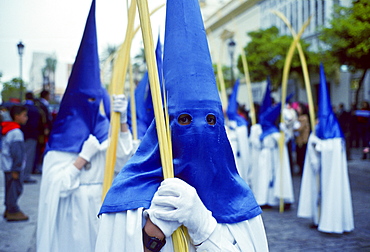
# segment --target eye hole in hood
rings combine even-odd
[[[206,117],[206,122],[210,125],[215,125],[216,123],[216,116],[213,114],[208,114]]]
[[[181,125],[188,125],[192,122],[192,118],[191,115],[187,114],[181,114],[178,118],[178,123]]]

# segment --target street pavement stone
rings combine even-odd
[[[299,251],[312,252],[320,251],[327,252],[347,251],[352,252],[364,251],[370,252],[370,157],[366,160],[361,160],[361,149],[353,149],[351,154],[352,160],[348,161],[348,167],[351,187],[354,216],[355,228],[353,232],[342,234],[328,234],[320,232],[315,229],[310,227],[312,223],[310,220],[297,217],[297,208],[301,178],[298,176],[293,176],[293,181],[295,197],[295,201],[292,206],[291,210],[280,213],[278,208],[268,209],[264,209],[262,215],[265,227],[270,251],[273,252],[301,252]],[[0,216],[0,252],[36,252],[36,244],[37,210],[38,209],[39,191],[41,179],[40,174],[31,176],[39,182],[36,184],[25,184],[23,193],[19,201],[19,204],[22,211],[29,216],[29,220],[22,222],[8,222]],[[0,209],[1,215],[4,211],[4,179],[3,172],[0,172]]]

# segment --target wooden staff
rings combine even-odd
[[[315,116],[313,98],[311,88],[306,59],[304,54],[300,43],[298,41],[297,48],[302,66],[302,68],[307,96],[308,101],[309,105],[309,111],[312,133],[315,134]],[[294,39],[297,35],[296,32],[295,32],[287,18],[281,12],[273,10],[275,11],[271,11],[283,20],[282,21],[286,24],[290,31]]]
[[[144,45],[144,49],[147,62],[150,86],[153,102],[154,111],[157,133],[164,178],[170,178],[174,177],[172,158],[172,154],[169,123],[167,119],[167,128],[165,120],[169,115],[164,116],[158,73],[154,50],[154,46],[151,27],[147,0],[138,0],[138,7],[141,27]],[[174,250],[178,252],[183,252],[188,251],[187,243],[184,232],[185,229],[179,228],[172,234],[172,238],[174,245]]]
[[[282,91],[281,106],[281,117],[280,121],[283,122],[283,113],[284,105],[285,105],[288,77],[292,59],[294,54],[294,52],[301,37],[304,31],[309,24],[311,19],[311,16],[303,25],[301,29],[291,44],[289,50],[288,50],[285,62],[283,71],[281,93]],[[282,180],[283,176],[283,163],[284,165],[283,153],[285,141],[284,131],[283,133],[281,129],[280,132],[279,146],[280,154],[280,183],[281,193],[283,190],[283,184]],[[279,210],[280,212],[284,212],[284,200],[282,196],[280,198],[280,205]]]
[[[127,68],[129,61],[131,44],[132,40],[133,28],[135,18],[136,10],[136,0],[132,0],[128,16],[128,22],[125,40],[119,50],[114,66],[113,70],[112,83],[111,82],[113,94],[122,94],[124,90],[124,85],[126,77]],[[116,112],[112,112],[110,125],[111,129],[111,134],[107,151],[106,158],[106,162],[103,185],[102,199],[104,199],[112,183],[114,174],[114,170],[116,159],[116,154],[120,124],[120,113]]]
[[[133,80],[132,64],[129,64],[129,74],[130,92],[130,102],[131,120],[131,128],[134,141],[138,139],[137,128],[136,106],[135,89],[135,84]]]
[[[136,108],[136,104],[134,91],[136,87],[135,86],[131,77],[132,75],[132,66],[130,63],[129,67],[130,66],[129,70],[130,72],[130,97],[131,103],[130,101],[131,117],[131,128],[133,136],[133,139],[136,140],[138,139],[137,126]],[[166,5],[164,3],[156,8],[149,14],[150,16],[156,12],[160,9]],[[133,37],[135,37],[136,33],[140,30],[140,25],[138,25],[135,29],[133,33]]]
[[[131,90],[133,87],[135,90],[135,86],[131,83],[133,83],[131,79],[130,77],[130,89],[131,104],[130,106],[132,118],[131,119],[131,127],[133,138],[133,139],[137,140],[137,128],[136,109],[136,104],[132,95]],[[102,68],[101,73],[101,79],[104,80],[105,74],[104,75],[104,70],[108,62],[109,64],[111,60],[116,59],[118,54],[123,54],[119,57],[122,59],[124,58],[126,53],[124,49],[120,50],[120,48],[124,47],[124,43],[122,43],[119,47],[119,49],[117,52],[109,56],[105,61]],[[155,13],[160,9],[166,5],[162,4],[154,9],[155,10],[151,11],[150,16]],[[133,33],[132,38],[133,39],[138,31],[140,30],[140,25],[138,25],[135,29]],[[112,88],[112,84],[110,84],[108,90],[109,94],[113,94]],[[129,76],[131,77],[132,73],[130,69],[131,67],[132,69],[132,66],[129,62]],[[126,70],[121,70],[124,71]]]
[[[250,113],[252,125],[255,125],[256,123],[256,115],[255,110],[252,93],[251,82],[248,67],[246,56],[244,50],[244,49],[241,45],[241,56],[243,67],[245,77],[246,81],[247,91],[249,101],[250,109]]]

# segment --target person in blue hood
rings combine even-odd
[[[279,117],[281,110],[281,103],[268,108],[260,114],[259,120],[262,130],[260,137],[261,143],[261,150],[258,163],[258,173],[255,185],[253,185],[253,189],[257,201],[260,206],[268,208],[278,206],[281,198],[284,199],[284,207],[289,210],[291,203],[294,203],[294,197],[292,180],[288,155],[286,144],[284,143],[282,152],[280,152],[279,140],[282,133],[280,133],[278,128],[275,124],[276,119]]]
[[[189,235],[189,251],[268,251],[267,242],[260,209],[249,187],[238,174],[232,150],[226,134],[222,108],[217,88],[198,0],[168,0],[167,4],[163,67],[172,140],[173,161],[175,178],[164,180],[154,120],[135,154],[118,174],[106,196],[100,211],[101,222],[95,251],[160,251],[165,252],[174,251],[171,236],[174,230],[183,225],[187,228]]]
[[[142,139],[154,118],[154,112],[149,81],[148,71],[143,76],[141,80],[138,84],[135,90],[136,119],[137,129],[137,134],[139,141]],[[158,72],[160,84],[162,85],[162,75],[163,71],[162,62],[162,46],[159,35],[155,52]],[[132,124],[131,120],[132,116],[130,110],[128,110],[128,123],[131,129],[132,128]],[[129,104],[129,108],[130,106],[131,101],[130,99]]]
[[[332,109],[329,92],[328,91],[323,65],[321,63],[320,68],[320,79],[318,109],[318,122],[314,132],[309,136],[300,192],[297,216],[299,217],[311,219],[314,225],[320,232],[331,233],[341,233],[354,231],[354,223],[350,184],[349,179],[344,136],[337,119]]]
[[[48,251],[61,252],[94,251],[99,221],[97,217],[101,203],[102,193],[102,184],[104,177],[105,159],[108,142],[109,121],[107,117],[99,112],[99,106],[106,97],[100,81],[99,61],[97,47],[95,16],[95,0],[92,3],[81,44],[61,103],[59,112],[50,135],[43,164],[43,169],[40,191],[37,228],[37,251],[41,252]],[[121,130],[117,147],[118,151],[116,164],[120,169],[131,155],[132,145],[132,138],[127,126],[127,101],[123,95],[116,95],[113,100],[113,111],[121,113]]]
[[[254,105],[256,109],[257,118],[257,123],[251,125],[249,137],[250,147],[250,161],[251,159],[249,175],[250,173],[250,186],[254,193],[256,188],[258,184],[259,174],[259,158],[261,151],[262,147],[262,143],[260,139],[262,132],[262,128],[260,122],[260,115],[265,111],[272,105],[271,90],[271,85],[270,78],[267,78],[266,87],[263,99],[260,105],[256,103]]]
[[[238,171],[241,177],[250,185],[251,181],[250,167],[251,165],[251,155],[249,146],[250,144],[248,136],[248,124],[246,120],[242,116],[238,114],[238,107],[237,98],[238,90],[240,82],[239,79],[234,83],[233,91],[229,98],[228,107],[226,113],[228,118],[227,133],[230,143],[232,147]]]

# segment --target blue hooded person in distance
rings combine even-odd
[[[96,216],[100,208],[105,164],[105,155],[108,142],[109,121],[107,117],[99,112],[99,107],[104,98],[108,104],[107,97],[101,85],[95,19],[95,1],[92,1],[83,36],[61,104],[59,112],[52,129],[44,158],[38,212],[37,239],[37,251],[94,251],[98,227],[98,220]],[[131,133],[127,132],[120,132],[116,165],[122,167],[131,154],[132,144]],[[113,111],[119,112],[117,106],[123,113],[127,108],[122,98],[113,100]],[[122,103],[120,108],[118,101]]]
[[[189,251],[195,251],[195,245],[201,244],[202,248],[213,250],[239,247],[242,252],[249,247],[253,251],[268,251],[260,209],[249,187],[237,172],[232,150],[225,131],[224,120],[219,95],[217,89],[205,32],[198,1],[194,0],[175,1],[167,0],[163,69],[172,140],[173,161],[175,178],[164,180],[157,138],[155,120],[150,126],[135,154],[116,177],[111,188],[108,192],[100,211],[102,220],[99,232],[96,251],[143,251],[142,227],[148,223],[149,218],[161,229],[165,236],[166,243],[160,251],[173,251],[171,233],[180,225],[186,226],[190,236]],[[161,208],[161,193],[170,189],[182,199],[183,206],[175,206],[176,213],[183,213],[181,218],[174,217],[170,220],[162,217],[168,208]],[[218,240],[219,234],[228,228],[232,230],[229,234],[234,237],[233,243],[226,239]],[[187,198],[189,191],[194,193],[195,203]],[[114,232],[116,227],[123,233]],[[254,235],[245,235],[249,232],[255,232]],[[187,211],[182,208],[193,209],[193,211]],[[244,230],[238,233],[237,228]]]
[[[280,133],[275,123],[276,119],[279,117],[281,109],[281,102],[280,104],[275,105],[260,113],[259,122],[262,129],[262,133],[260,136],[261,146],[261,150],[258,163],[258,173],[256,181],[252,188],[259,206],[279,206],[279,198],[283,198],[285,203],[290,203],[294,202],[293,188],[289,162],[288,159],[288,155],[285,144],[283,147],[283,155],[280,157],[279,144]]]
[[[251,180],[250,168],[251,164],[251,155],[249,145],[250,145],[248,135],[248,125],[247,120],[238,114],[238,104],[237,100],[238,90],[240,83],[239,79],[234,83],[233,91],[230,96],[228,104],[227,113],[228,120],[227,121],[227,134],[233,151],[236,164],[239,174],[250,186]]]
[[[311,133],[307,145],[307,149],[301,186],[297,215],[299,217],[312,219],[313,225],[317,227],[319,231],[329,233],[338,233],[349,232],[354,229],[354,224],[351,194],[349,179],[344,136],[337,119],[332,109],[329,92],[327,86],[326,78],[323,65],[320,63],[320,80],[319,93],[318,116],[318,122],[316,126],[316,134]]]
[[[137,136],[140,141],[142,139],[154,118],[154,112],[153,105],[149,83],[148,72],[146,72],[138,84],[135,90],[135,97],[137,128]],[[162,87],[163,72],[162,53],[162,45],[160,41],[160,36],[158,36],[157,46],[155,51],[158,73],[159,77],[159,81]],[[131,110],[128,110],[128,124],[132,130],[132,119]],[[131,98],[128,105],[130,108]]]
[[[257,117],[259,121],[253,125],[251,125],[249,138],[250,144],[250,158],[251,162],[249,174],[250,174],[250,186],[253,192],[256,193],[256,186],[258,185],[259,173],[259,158],[261,151],[262,147],[262,143],[260,139],[262,132],[262,128],[260,122],[260,115],[269,108],[270,108],[272,103],[271,92],[271,83],[269,78],[267,78],[266,88],[262,102],[257,111],[258,111]]]

